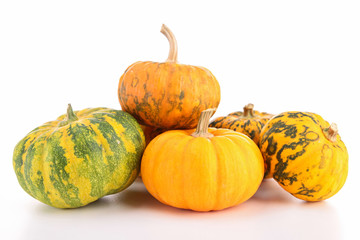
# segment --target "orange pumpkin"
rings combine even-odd
[[[239,132],[243,133],[250,137],[256,144],[259,144],[260,134],[262,129],[266,123],[270,119],[275,115],[273,115],[268,113],[256,111],[254,109],[254,105],[250,103],[243,108],[243,112],[239,111],[231,113],[225,117],[219,117],[215,119],[210,123],[209,127],[222,128],[227,128]]]
[[[219,210],[233,206],[245,201],[255,194],[263,178],[264,170],[264,162],[260,151],[256,144],[248,137],[241,133],[226,129],[208,128],[208,121],[214,110],[210,109],[202,112],[200,120],[196,130],[173,130],[162,133],[152,140],[145,150],[142,160],[141,171],[144,184],[151,195],[161,202],[174,207],[199,211]]]
[[[120,79],[118,89],[118,95],[120,104],[123,110],[129,113],[137,119],[140,124],[166,129],[187,129],[195,127],[203,110],[210,108],[215,108],[219,105],[220,99],[220,87],[218,82],[212,73],[207,68],[181,64],[177,63],[177,45],[176,40],[172,32],[163,24],[161,32],[166,36],[170,43],[170,50],[168,59],[164,62],[137,62],[128,67]]]

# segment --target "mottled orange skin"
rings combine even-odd
[[[329,140],[325,130],[331,125],[317,114],[305,112],[285,112],[274,117],[265,125],[261,133],[260,140],[260,148],[265,161],[266,177],[272,177],[287,191],[296,197],[308,201],[318,201],[330,198],[340,190],[346,181],[348,170],[348,155],[347,150],[339,135],[337,134],[334,142]]]
[[[215,108],[219,105],[220,99],[220,87],[218,82],[212,73],[205,68],[181,64],[174,62],[165,62],[161,63],[148,61],[146,62],[137,62],[128,67],[120,79],[118,89],[118,96],[122,109],[136,118],[140,124],[151,126],[156,128],[171,129],[185,129],[194,128],[198,122],[201,112],[206,109],[211,108]]]
[[[195,210],[196,211],[204,211],[219,210],[233,206],[245,201],[255,194],[263,178],[264,166],[263,159],[259,150],[255,143],[245,135],[228,129],[221,129],[209,128],[209,133],[215,135],[212,137],[194,137],[190,135],[196,130],[174,130],[163,133],[154,138],[147,147],[142,159],[141,172],[144,184],[151,195],[164,204],[178,208]]]
[[[240,132],[246,135],[252,139],[257,145],[259,144],[260,134],[261,131],[264,126],[274,115],[270,114],[264,112],[254,111],[252,116],[245,116],[243,111],[238,111],[229,114],[228,116],[219,117],[213,120],[209,125],[210,127],[221,128],[225,128]]]

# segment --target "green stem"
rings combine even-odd
[[[64,126],[68,124],[77,120],[78,120],[78,118],[74,112],[72,108],[71,104],[68,104],[67,113],[66,117],[63,121],[62,120],[59,124],[60,127]]]
[[[67,113],[67,120],[68,122],[72,122],[78,120],[78,118],[74,112],[73,111],[71,104],[68,104]]]

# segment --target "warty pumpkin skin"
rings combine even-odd
[[[271,119],[264,127],[261,133],[260,142],[260,147],[265,161],[266,177],[272,177],[287,191],[296,197],[308,201],[318,201],[328,199],[339,191],[344,184],[347,177],[348,169],[348,155],[346,147],[339,135],[335,124],[331,125],[320,116],[316,114],[307,112],[297,112],[293,111],[280,114]]]
[[[164,129],[187,129],[195,127],[199,119],[201,111],[210,108],[215,108],[219,105],[220,99],[220,87],[218,81],[214,76],[207,68],[181,64],[177,63],[177,44],[174,36],[164,24],[161,31],[170,41],[170,51],[169,56],[166,62],[153,62],[149,61],[141,62],[137,62],[128,67],[120,79],[118,87],[118,95],[120,104],[123,110],[129,113],[137,119],[141,124]]]
[[[105,108],[90,108],[73,112],[70,104],[67,115],[60,116],[57,120],[46,123],[27,134],[15,147],[13,158],[13,166],[20,185],[26,192],[36,199],[46,204],[59,208],[74,208],[86,205],[104,196],[122,191],[134,181],[139,173],[141,156],[145,147],[145,139],[140,126],[132,116],[126,112]]]
[[[173,130],[162,133],[152,140],[147,147],[142,158],[141,171],[143,182],[150,194],[163,203],[177,208],[204,211],[219,210],[233,206],[245,201],[255,194],[263,178],[264,168],[263,158],[260,151],[254,142],[244,134],[226,129],[207,128],[209,119],[213,112],[204,111],[197,129],[185,130]]]
[[[219,117],[213,120],[209,125],[210,127],[221,128],[225,128],[240,132],[248,136],[258,145],[261,131],[264,126],[269,119],[271,119],[274,115],[268,113],[256,111],[253,104],[247,104],[244,108],[243,112],[239,111],[231,113],[227,116],[223,117]]]

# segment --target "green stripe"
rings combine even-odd
[[[127,187],[128,186],[123,185],[130,181],[136,179],[130,179],[133,169],[137,169],[139,172],[140,164],[140,158],[145,146],[144,140],[141,135],[142,131],[139,125],[133,117],[129,114],[123,111],[119,111],[111,110],[111,114],[102,113],[96,114],[96,118],[102,118],[101,114],[102,115],[106,115],[114,120],[125,129],[123,133],[117,133],[114,128],[109,122],[103,121],[98,121],[90,120],[92,124],[96,125],[99,130],[109,144],[110,148],[114,155],[107,155],[107,160],[111,169],[111,173],[119,167],[124,166],[125,172],[122,173],[126,180],[119,186],[115,189],[110,190],[107,194],[116,193]],[[136,153],[127,152],[123,138],[130,141],[134,144]],[[116,182],[116,179],[111,180]]]
[[[30,195],[39,200],[47,204],[51,204],[51,202],[45,191],[44,185],[43,182],[43,178],[41,174],[35,173],[32,170],[32,163],[37,159],[42,157],[44,146],[44,141],[46,141],[46,135],[44,134],[35,139],[27,150],[25,157],[24,168],[24,175],[25,181],[30,192]],[[30,178],[34,176],[36,176],[36,178],[35,182]]]
[[[48,151],[45,162],[46,160],[50,165],[50,169],[51,169],[49,177],[52,185],[59,193],[61,197],[65,202],[67,204],[73,207],[77,207],[83,205],[81,201],[78,196],[79,191],[77,187],[72,184],[68,182],[69,178],[69,173],[64,169],[68,163],[68,159],[64,155],[66,151],[60,144],[60,140],[63,136],[63,134],[60,130],[52,134],[47,140],[48,147]],[[70,193],[73,193],[73,196],[70,196]]]
[[[31,193],[25,181],[24,175],[21,173],[21,169],[24,163],[22,158],[25,151],[25,146],[27,142],[28,142],[30,138],[28,137],[26,137],[20,141],[16,146],[14,150],[13,158],[13,162],[14,168],[18,181],[21,186],[27,193],[31,195]]]
[[[71,137],[71,139],[74,144],[74,155],[78,158],[84,159],[84,161],[78,169],[80,175],[85,177],[89,179],[91,183],[91,191],[90,195],[97,198],[104,196],[103,189],[103,185],[107,182],[106,175],[106,170],[103,165],[102,146],[97,143],[94,139],[97,137],[94,130],[84,124],[77,124],[71,124],[67,130],[67,134]]]
[[[123,111],[115,111],[115,115],[114,117],[111,115],[114,119],[122,125],[127,130],[125,134],[129,137],[127,138],[132,140],[136,148],[136,152],[138,153],[138,157],[141,157],[143,152],[145,148],[145,140],[143,131],[135,118],[131,115],[130,114]]]
[[[89,119],[91,124],[87,125],[80,122],[75,122],[53,132],[48,136],[52,129],[40,127],[35,129],[26,137],[18,143],[14,150],[13,163],[15,172],[21,185],[25,191],[35,198],[47,204],[57,207],[79,207],[88,203],[79,198],[79,191],[82,186],[76,186],[69,182],[71,172],[66,171],[67,166],[71,160],[65,157],[66,151],[71,151],[78,158],[83,159],[74,170],[76,175],[89,179],[91,186],[91,190],[90,195],[96,199],[108,194],[119,192],[128,186],[135,180],[136,176],[132,176],[133,170],[139,171],[141,158],[145,145],[144,135],[140,126],[132,116],[125,112],[102,108],[88,110],[90,114]],[[49,177],[52,185],[58,192],[45,192],[44,179],[41,168],[35,172],[32,166],[35,161],[43,161],[43,156],[50,167]],[[116,123],[124,127],[125,131],[121,133],[116,132],[114,127],[103,117],[106,115],[116,121]],[[94,129],[91,125],[95,125],[99,132],[110,147],[111,153],[107,152],[103,146],[104,142],[103,143],[96,141],[99,137]],[[74,145],[74,149],[65,149],[61,144],[63,137],[68,137],[67,141],[72,141]],[[131,141],[135,147],[135,153],[127,152],[124,141]],[[63,206],[61,203],[51,202],[53,194],[60,194],[60,198],[68,205]],[[106,185],[110,183],[119,183],[114,189],[105,189]],[[124,169],[121,177],[113,173],[120,168]],[[24,167],[24,174],[21,174],[21,167]],[[29,145],[28,149],[24,148],[27,143]],[[33,138],[29,144],[30,139],[34,136],[38,138]],[[66,130],[66,136],[63,136]],[[122,183],[119,179],[123,179]]]
[[[103,160],[101,163],[107,172],[106,178],[108,178],[106,183],[101,186],[102,190],[107,182],[112,181],[116,181],[116,179],[110,179],[113,173],[119,165],[127,164],[128,158],[129,158],[129,154],[126,150],[123,142],[118,133],[116,133],[113,127],[109,123],[104,121],[98,122],[91,121],[92,124],[96,125],[101,134],[106,140],[109,145],[111,150],[113,154],[106,153],[106,158],[108,165],[105,164]],[[114,189],[111,189],[110,192],[117,192],[118,188]],[[121,174],[129,175],[128,171]],[[109,194],[109,191],[103,193],[105,194]],[[124,169],[127,169],[131,166],[129,166]]]
[[[140,126],[134,117],[127,113],[122,111],[116,111],[115,115],[115,119],[119,119],[121,124],[125,129],[123,138],[130,139],[135,147],[135,153],[129,153],[130,158],[128,162],[130,169],[136,169],[138,173],[140,170],[140,164],[142,155],[145,148],[145,139],[144,134]],[[136,176],[133,176],[133,179],[130,179],[131,175],[131,171],[130,170],[128,180],[123,183],[128,185],[122,185],[118,191],[125,189],[129,185],[135,180]]]

